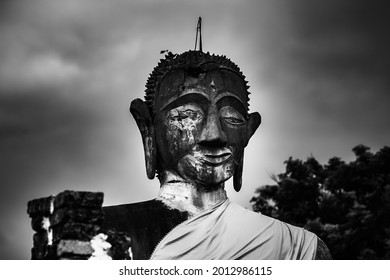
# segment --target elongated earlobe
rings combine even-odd
[[[250,114],[249,117],[247,124],[247,128],[246,141],[245,146],[248,144],[249,140],[255,132],[261,123],[261,117],[259,113],[255,112]],[[236,170],[233,176],[233,186],[235,190],[235,191],[239,192],[242,186],[243,163],[244,159],[244,153],[243,153]]]
[[[144,149],[145,161],[147,177],[152,180],[155,177],[157,160],[157,153],[155,137],[155,131],[151,114],[148,107],[145,102],[138,98],[131,102],[130,111],[134,118],[141,133]]]
[[[242,182],[243,166],[243,162],[244,154],[242,154],[242,156],[238,166],[233,176],[233,186],[236,192],[239,192],[242,186]]]

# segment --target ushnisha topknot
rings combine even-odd
[[[145,102],[152,113],[153,112],[154,102],[154,97],[158,87],[159,83],[168,72],[178,69],[205,68],[209,65],[213,68],[227,69],[234,72],[242,78],[246,85],[247,97],[247,106],[249,110],[249,88],[248,83],[245,79],[245,77],[237,65],[225,56],[210,54],[209,52],[205,53],[201,51],[194,51],[190,50],[181,54],[174,54],[168,51],[164,58],[160,60],[157,66],[153,70],[148,79],[146,84],[145,97]]]

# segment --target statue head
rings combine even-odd
[[[212,55],[198,51],[189,51],[179,55],[168,53],[153,70],[147,82],[145,101],[137,99],[131,103],[130,110],[136,121],[142,136],[144,147],[147,175],[152,180],[157,172],[160,180],[164,179],[168,174],[173,174],[174,178],[207,189],[218,187],[233,176],[233,184],[236,191],[240,191],[242,179],[244,149],[261,122],[260,113],[249,113],[249,95],[247,83],[239,67],[224,56]]]

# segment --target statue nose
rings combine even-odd
[[[218,112],[216,109],[210,109],[208,113],[205,125],[204,125],[201,133],[200,138],[199,144],[204,146],[211,147],[222,147],[226,145],[227,143],[227,137],[225,133],[222,128]]]

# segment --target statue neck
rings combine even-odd
[[[157,199],[163,202],[167,207],[181,211],[188,212],[190,216],[193,216],[209,209],[215,205],[227,199],[227,195],[224,189],[224,184],[209,189],[203,186],[198,186],[192,183],[187,182],[181,177],[170,172],[164,172],[160,178],[161,187]]]

